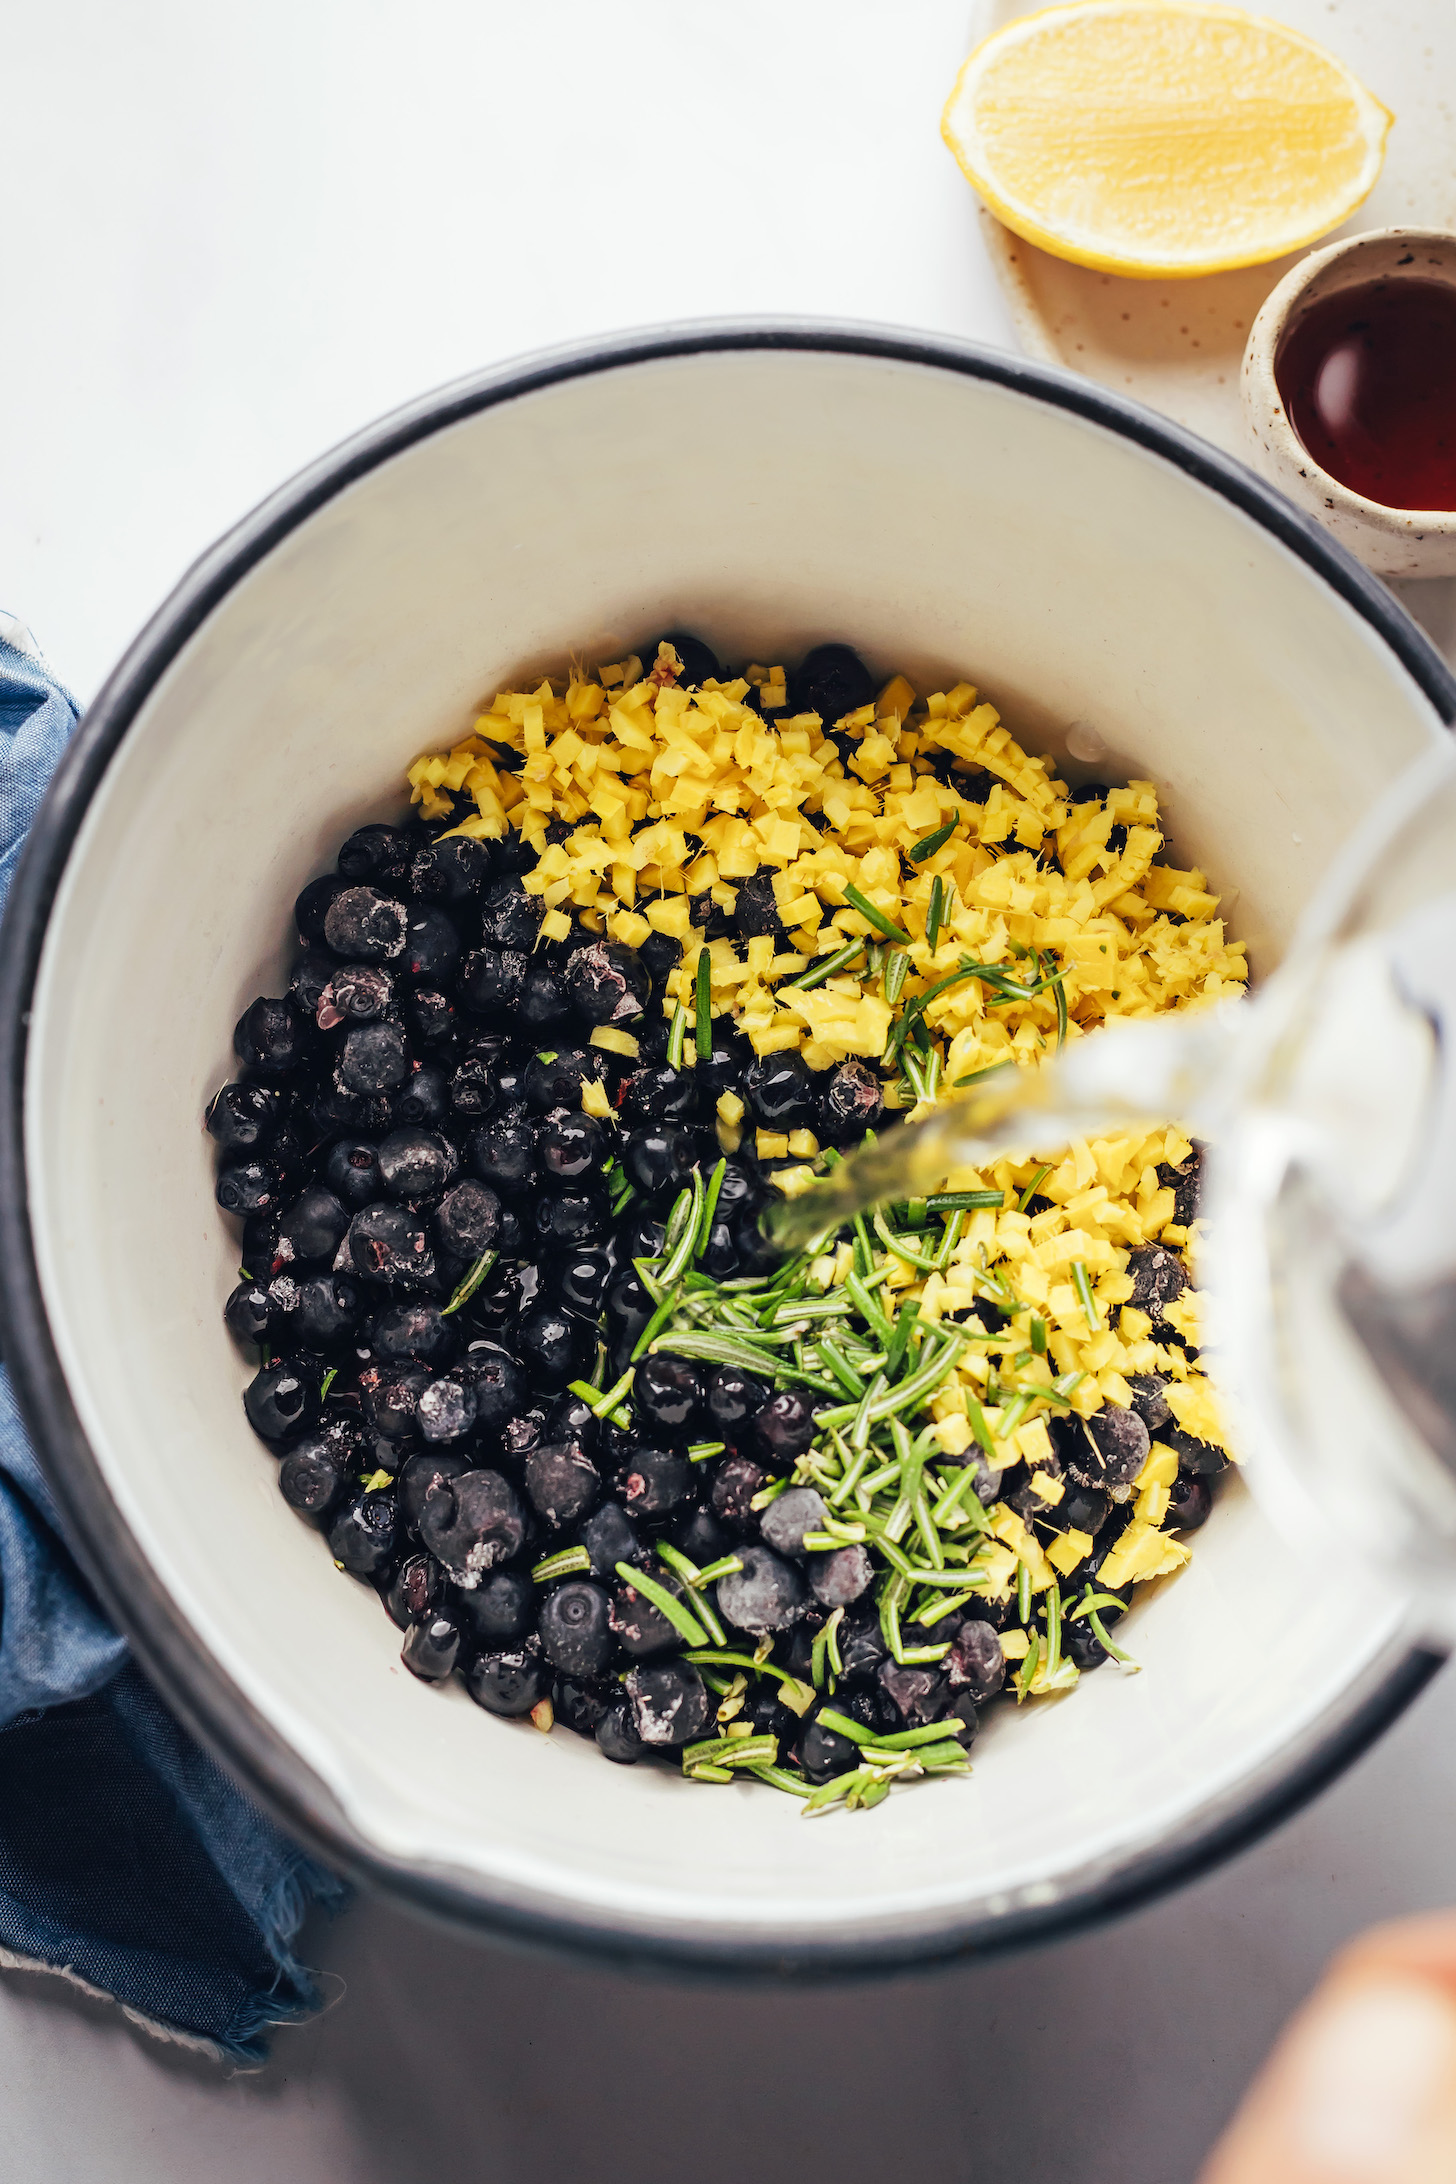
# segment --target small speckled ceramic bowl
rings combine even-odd
[[[1339,291],[1368,283],[1417,279],[1456,286],[1456,235],[1427,229],[1388,228],[1345,239],[1307,256],[1272,291],[1254,320],[1242,363],[1241,392],[1253,459],[1269,478],[1372,570],[1391,577],[1436,577],[1456,574],[1456,511],[1415,511],[1384,506],[1346,487],[1316,462],[1293,430],[1275,379],[1275,362],[1290,331],[1317,301]]]

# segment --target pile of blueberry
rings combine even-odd
[[[883,1117],[880,1079],[857,1060],[816,1076],[796,1052],[759,1058],[723,1018],[714,1022],[710,1055],[672,1067],[662,991],[680,944],[655,935],[636,953],[578,925],[566,941],[541,940],[542,903],[521,885],[535,855],[515,837],[493,845],[447,833],[447,822],[362,827],[294,906],[301,952],[285,995],[254,1000],[234,1032],[239,1071],[209,1105],[218,1204],[241,1224],[241,1279],[224,1308],[227,1328],[262,1359],[244,1397],[248,1421],[279,1458],[279,1489],[351,1575],[375,1587],[404,1635],[405,1665],[430,1682],[459,1673],[474,1700],[498,1715],[553,1714],[622,1762],[700,1735],[715,1703],[671,1619],[624,1571],[677,1595],[663,1543],[697,1566],[738,1558],[715,1595],[737,1645],[772,1636],[786,1673],[804,1673],[835,1584],[792,1536],[796,1489],[759,1517],[751,1503],[810,1444],[814,1420],[805,1396],[735,1369],[655,1354],[637,1365],[629,1431],[598,1416],[569,1384],[619,1377],[655,1307],[633,1265],[663,1250],[665,1215],[687,1178],[717,1167],[716,1101],[731,1089],[746,1106],[744,1149],[725,1164],[699,1269],[717,1281],[763,1273],[772,1265],[757,1220],[775,1185],[751,1152],[753,1128],[813,1128],[823,1145],[850,1146]],[[782,1706],[773,1680],[749,1696],[745,1718],[798,1752],[812,1779],[834,1740]],[[868,1598],[843,1629],[846,1688],[890,1663]],[[727,929],[740,942],[774,927],[772,887],[745,882]],[[599,1025],[630,1032],[640,1051],[630,1062],[589,1042]],[[885,1728],[915,1718],[909,1688],[877,1699]],[[600,1082],[616,1124],[582,1109],[587,1080]],[[532,1574],[566,1549],[575,1567],[556,1582]]]

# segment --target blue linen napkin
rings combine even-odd
[[[64,1543],[58,1516],[0,1363],[0,1962],[50,1969],[116,2001],[151,2029],[242,2062],[264,2058],[268,2026],[306,2016],[321,2005],[316,1981],[292,1951],[310,1904],[336,1910],[347,1897],[344,1885],[292,1845],[169,1715],[94,1602]],[[0,909],[4,904],[23,841],[78,714],[74,701],[52,676],[22,624],[0,613]]]

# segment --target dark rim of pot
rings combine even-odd
[[[455,382],[391,414],[308,467],[242,521],[195,564],[127,652],[76,729],[28,838],[0,932],[0,1338],[18,1400],[85,1575],[179,1716],[297,1836],[328,1862],[435,1913],[537,1946],[726,1974],[841,1978],[956,1959],[1065,1935],[1194,1877],[1288,1816],[1332,1779],[1404,1709],[1441,1662],[1430,1650],[1397,1648],[1306,1739],[1189,1821],[1176,1839],[1061,1878],[1054,1892],[1031,1889],[999,1907],[804,1945],[699,1932],[672,1924],[595,1923],[568,1909],[392,1860],[362,1839],[319,1779],[197,1644],[123,1523],[74,1409],[47,1322],[30,1229],[24,1138],[24,1080],[31,999],[51,907],[82,819],[111,759],[155,684],[220,600],[283,539],[350,483],[440,430],[491,407],[588,374],[717,351],[823,352],[889,360],[963,375],[1075,415],[1142,447],[1241,510],[1305,563],[1379,635],[1444,721],[1456,719],[1456,678],[1392,597],[1320,528],[1239,464],[1179,427],[1075,375],[941,336],[841,322],[723,320],[623,334],[535,355]]]

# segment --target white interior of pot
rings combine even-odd
[[[475,702],[529,669],[605,656],[671,622],[701,630],[727,659],[792,659],[813,641],[842,636],[927,689],[969,675],[1034,745],[1054,750],[1072,720],[1090,721],[1116,753],[1106,768],[1159,782],[1175,846],[1232,895],[1232,924],[1268,966],[1335,845],[1391,771],[1439,732],[1433,713],[1378,636],[1307,567],[1221,498],[1112,432],[1029,397],[935,368],[839,355],[763,351],[692,356],[588,374],[490,409],[388,461],[302,524],[214,610],[143,707],[88,814],[52,918],[33,1023],[28,1113],[30,1178],[44,1292],[69,1385],[117,1506],[203,1648],[314,1772],[367,1844],[491,1897],[631,1934],[835,1942],[907,1934],[1072,1893],[1250,1798],[1338,1720],[1399,1650],[1396,1616],[1353,1618],[1338,1592],[1290,1564],[1237,1483],[1226,1491],[1185,1575],[1141,1603],[1124,1627],[1143,1673],[1089,1676],[1069,1701],[989,1715],[971,1779],[899,1792],[871,1816],[802,1822],[797,1803],[756,1786],[703,1789],[655,1767],[615,1768],[565,1730],[547,1738],[412,1680],[375,1594],[344,1576],[276,1493],[274,1460],[245,1427],[239,1397],[249,1371],[220,1324],[238,1258],[235,1230],[215,1209],[203,1103],[231,1069],[230,1030],[246,1002],[285,978],[293,896],[358,822],[396,806],[404,766],[467,731]]]

